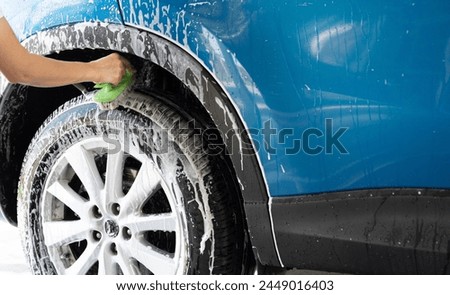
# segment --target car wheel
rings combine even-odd
[[[29,148],[23,164],[18,191],[18,221],[27,258],[34,273],[39,274],[236,274],[243,272],[245,241],[243,221],[237,205],[239,198],[235,186],[228,176],[224,157],[213,156],[201,138],[201,133],[190,125],[190,118],[158,99],[132,92],[125,102],[125,106],[116,110],[100,111],[95,104],[82,98],[72,100],[53,114],[38,131]]]

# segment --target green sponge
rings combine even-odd
[[[133,82],[133,74],[131,71],[127,70],[120,83],[116,86],[109,83],[99,83],[94,86],[94,88],[99,89],[94,96],[93,100],[99,104],[107,104],[112,102],[116,100],[120,95],[124,93]]]

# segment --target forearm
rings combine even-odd
[[[54,87],[83,82],[99,82],[110,83],[116,85],[121,81],[126,69],[133,70],[129,62],[117,54],[112,54],[98,60],[87,63],[77,62],[66,62],[52,59],[32,54],[27,51],[19,42],[16,38],[10,26],[4,18],[0,18],[0,70],[10,82],[41,87]]]
[[[8,23],[4,18],[0,18],[0,69],[10,82],[43,87],[53,87],[89,81],[96,81],[97,77],[96,71],[93,63],[70,63],[47,58],[29,53],[18,41]]]
[[[95,69],[95,64],[91,63],[73,62],[67,62],[51,59],[36,55],[27,53],[24,53],[24,55],[17,64],[12,65],[14,71],[8,78],[13,83],[23,84],[40,87],[53,87],[90,81],[98,81],[97,72]]]

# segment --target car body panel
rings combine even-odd
[[[450,188],[450,176],[446,173],[449,160],[450,129],[446,127],[449,119],[449,93],[447,89],[450,51],[449,34],[445,29],[450,26],[450,2],[400,1],[384,3],[359,1],[289,1],[283,4],[276,1],[174,1],[157,0],[153,1],[120,1],[123,19],[126,24],[157,32],[183,47],[202,62],[224,87],[250,130],[261,160],[272,197],[372,188],[399,187]],[[12,1],[6,1],[4,5],[23,12],[12,19],[13,26],[20,36],[26,36],[39,30],[78,20],[110,20],[118,23],[121,19],[114,1],[86,1],[75,1],[68,5],[51,5],[54,1],[32,1],[11,5]],[[316,154],[307,153],[326,146],[326,131],[332,135],[343,128],[347,131],[338,139],[347,152],[341,153],[335,146]],[[302,135],[312,128],[319,131],[309,136],[310,142],[305,146]],[[27,14],[25,7],[34,7],[42,17],[29,18],[31,11]],[[265,127],[268,121],[277,134],[268,137],[271,131]],[[332,130],[327,129],[327,118],[333,119]],[[11,14],[14,9],[6,9],[7,14]],[[293,149],[300,143],[301,149]]]
[[[162,1],[141,2],[121,1],[125,23],[152,29],[170,37],[196,54],[224,85],[237,105],[248,127],[260,133],[252,137],[257,144],[272,197],[369,188],[400,187],[429,187],[448,188],[450,184],[448,172],[449,153],[448,102],[449,38],[450,4],[446,1],[392,1],[381,4],[377,1],[286,1]],[[340,139],[347,152],[341,153],[334,146],[315,155],[303,150],[292,150],[305,131],[313,128],[319,131],[318,135],[327,133],[327,118],[333,119],[332,135],[343,127],[346,131]],[[325,137],[313,134],[309,147],[326,146]],[[264,128],[268,120],[277,133],[270,138],[270,147],[261,133],[273,132]]]

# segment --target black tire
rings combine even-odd
[[[186,238],[180,255],[186,254],[177,267],[177,273],[190,274],[241,274],[246,265],[244,224],[239,202],[239,195],[225,160],[220,156],[213,156],[201,138],[201,129],[192,129],[192,119],[156,98],[132,92],[124,102],[125,107],[110,111],[100,111],[95,104],[81,97],[68,102],[51,116],[43,125],[34,138],[25,157],[18,188],[18,221],[25,253],[34,274],[56,274],[68,272],[90,244],[108,239],[108,248],[114,247],[115,255],[122,244],[110,242],[120,238],[120,221],[111,221],[103,232],[90,228],[88,233],[95,236],[82,240],[87,232],[83,232],[83,238],[62,246],[63,240],[48,246],[46,239],[54,239],[50,228],[47,232],[43,229],[45,223],[76,221],[83,218],[65,203],[50,193],[50,184],[63,176],[71,189],[87,201],[101,198],[91,196],[75,170],[70,170],[72,163],[62,165],[71,149],[79,143],[94,141],[103,138],[108,144],[125,150],[127,156],[126,144],[132,145],[133,151],[138,147],[143,156],[152,161],[166,188],[156,197],[154,191],[139,208],[139,214],[152,214],[176,211],[179,232],[152,231],[136,233],[135,239],[144,242],[170,254],[180,235]],[[102,167],[112,149],[105,150],[105,155],[97,148],[87,151],[94,157],[99,174],[105,183],[106,168]],[[154,274],[155,270],[133,257],[133,274]],[[106,269],[98,262],[83,268],[83,274],[99,274]],[[135,173],[123,172],[135,176],[122,176],[122,191],[131,190],[132,184],[126,184],[125,177],[138,177],[140,164],[132,164],[137,166]],[[101,219],[100,223],[114,215],[105,208],[105,212],[95,213],[89,212],[87,216]],[[118,274],[125,273],[118,261],[114,266]],[[161,148],[168,149],[161,154]],[[117,233],[112,229],[117,225]],[[130,235],[134,234],[127,228]],[[95,206],[95,210],[102,210]]]

